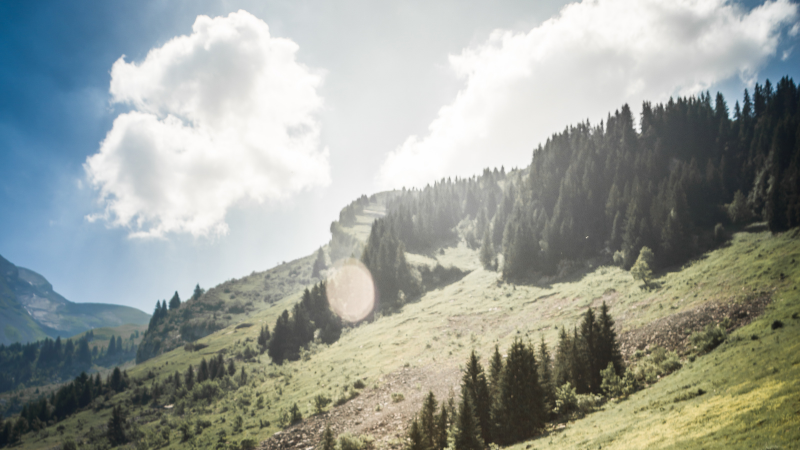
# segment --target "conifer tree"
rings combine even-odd
[[[336,441],[334,437],[333,433],[330,427],[330,424],[326,424],[326,426],[322,437],[321,450],[336,450]]]
[[[598,319],[598,326],[599,336],[597,353],[598,357],[598,366],[603,369],[611,362],[617,375],[621,375],[624,369],[621,354],[614,327],[614,322],[609,313],[605,300],[601,307],[600,315]]]
[[[200,298],[204,293],[205,291],[200,287],[198,283],[194,289],[192,297],[192,300],[196,300]]]
[[[462,385],[466,390],[470,396],[476,415],[482,441],[488,443],[492,442],[491,437],[490,417],[491,399],[487,382],[483,369],[474,350],[473,350],[462,378]]]
[[[533,350],[517,339],[511,344],[501,378],[499,404],[499,432],[497,442],[505,445],[531,438],[544,427],[544,407],[541,389],[539,384],[536,361]]]
[[[270,338],[270,334],[268,325],[264,324],[261,329],[257,340],[261,353],[266,351]]]
[[[453,442],[455,450],[483,450],[484,444],[480,435],[480,426],[476,417],[471,395],[465,386],[462,390],[462,397],[459,408],[456,427],[454,431]]]
[[[436,412],[437,408],[437,402],[432,391],[429,391],[429,393],[425,398],[419,419],[420,424],[419,431],[420,432],[422,448],[427,449],[433,449],[436,447],[436,443],[438,432],[438,428]]]
[[[479,255],[481,263],[486,270],[495,270],[495,253],[492,245],[490,233],[488,226],[484,233]]]
[[[429,450],[430,448],[423,445],[423,437],[416,417],[412,422],[408,436],[409,442],[406,448],[408,450]]]
[[[434,450],[443,450],[448,447],[448,432],[450,428],[450,416],[448,407],[443,400],[441,405],[441,409],[437,419],[437,434],[436,436]]]
[[[107,428],[106,435],[112,446],[119,446],[128,442],[129,440],[124,428],[124,419],[120,405],[112,408],[112,414],[107,424]]]
[[[201,362],[198,369],[197,378],[197,383],[201,383],[209,379],[210,377],[208,364],[205,358],[202,358]]]
[[[175,292],[169,303],[169,310],[172,310],[180,308],[181,302],[179,295],[177,291],[175,291]]]
[[[555,388],[553,385],[553,379],[551,367],[551,359],[549,350],[542,335],[539,349],[538,374],[543,396],[543,403],[546,411],[551,411],[554,406],[554,396]]]
[[[192,365],[189,365],[189,366],[184,376],[184,382],[186,386],[187,390],[191,390],[193,388],[195,380],[194,374],[194,370]]]

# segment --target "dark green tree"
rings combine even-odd
[[[125,431],[123,414],[120,406],[116,406],[112,408],[112,413],[107,425],[106,435],[112,446],[120,446],[130,441]]]
[[[177,291],[175,291],[175,292],[169,303],[169,310],[172,310],[180,308],[181,302],[179,295]]]

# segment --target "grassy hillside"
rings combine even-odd
[[[233,445],[249,438],[259,443],[281,430],[282,417],[296,403],[306,420],[265,443],[266,448],[306,448],[315,444],[325,423],[330,423],[336,432],[371,435],[378,448],[400,448],[410,419],[420,407],[422,396],[432,389],[440,399],[459,393],[460,368],[473,348],[485,359],[496,344],[505,350],[515,337],[538,342],[541,335],[553,348],[558,325],[572,327],[587,307],[607,302],[623,342],[637,344],[630,338],[655,323],[711,310],[698,321],[668,333],[681,335],[669,342],[683,343],[690,333],[742,305],[764,298],[772,301],[764,316],[733,333],[728,342],[710,354],[686,363],[684,368],[621,403],[608,403],[599,411],[517,448],[555,446],[568,448],[723,447],[750,445],[789,447],[798,437],[798,350],[800,321],[791,317],[800,307],[796,287],[800,279],[800,245],[797,229],[784,234],[750,231],[735,234],[729,245],[709,253],[677,270],[656,274],[657,289],[645,290],[625,271],[588,261],[560,279],[542,280],[541,285],[511,285],[500,282],[496,273],[478,269],[477,253],[461,244],[430,256],[409,256],[409,261],[450,264],[474,270],[459,281],[430,292],[396,313],[346,331],[338,342],[329,346],[312,345],[300,361],[274,366],[264,354],[249,362],[236,358],[248,346],[253,347],[261,324],[273,325],[278,315],[299,300],[299,291],[274,302],[254,302],[255,308],[242,316],[231,315],[229,326],[197,341],[207,346],[196,352],[177,348],[129,369],[128,374],[149,386],[221,352],[250,374],[244,386],[228,380],[223,394],[210,400],[141,406],[132,405],[130,392],[97,401],[94,407],[64,421],[64,437],[49,428],[26,436],[22,448],[51,448],[68,436],[89,443],[107,421],[113,404],[122,404],[146,448],[214,447],[222,439]],[[246,296],[243,286],[263,284],[264,275],[253,274],[245,282],[233,281],[217,293],[226,304]],[[323,414],[314,416],[314,397],[322,394],[342,405],[326,407]],[[693,399],[674,401],[697,387],[707,392]],[[184,423],[191,430],[188,442],[181,442]],[[785,327],[773,331],[769,325],[779,318]],[[734,323],[746,323],[750,318],[732,317]],[[628,356],[636,348],[627,346]]]

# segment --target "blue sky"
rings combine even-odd
[[[328,225],[351,199],[386,188],[422,184],[445,175],[470,175],[486,165],[522,166],[529,161],[531,149],[553,132],[584,118],[596,121],[626,101],[636,108],[643,98],[658,101],[673,95],[722,90],[731,106],[747,84],[788,75],[800,79],[796,3],[677,2],[609,0],[564,7],[568,2],[404,2],[400,4],[360,1],[274,1],[0,2],[0,255],[47,277],[61,294],[74,301],[121,303],[150,311],[156,299],[167,298],[176,290],[187,297],[196,282],[206,287],[310,253],[328,240]],[[275,122],[276,135],[257,128],[236,128],[238,136],[256,132],[257,152],[251,152],[251,142],[228,141],[223,150],[222,123],[247,121],[238,103],[228,117],[216,118],[217,109],[194,109],[195,101],[237,85],[237,79],[224,79],[182,99],[172,94],[183,80],[164,81],[151,73],[176,68],[174,58],[147,59],[151,49],[174,50],[173,38],[187,35],[187,43],[209,38],[193,27],[199,15],[207,15],[211,31],[233,25],[261,33],[267,56],[280,53],[290,60],[277,73],[297,73],[288,80],[262,79],[241,96],[258,119],[293,114],[308,137],[300,143],[291,139],[299,125],[286,119]],[[122,117],[149,116],[168,142],[172,132],[197,140],[211,161],[233,161],[229,175],[219,175],[219,187],[210,182],[158,183],[146,177],[198,176],[190,154],[176,164],[168,146],[155,153],[153,165],[125,163],[150,150],[130,143]],[[200,220],[198,210],[164,199],[219,199],[209,208],[219,214]],[[188,78],[220,67],[194,46]],[[134,186],[156,190],[125,199],[123,178],[139,180]],[[239,168],[255,164],[255,176],[240,176]],[[269,97],[274,92],[302,92],[282,100]],[[117,131],[122,144],[100,144]],[[235,40],[225,42],[234,50],[246,48]],[[181,125],[168,125],[168,115],[179,117]],[[282,164],[258,163],[264,155]],[[112,194],[100,199],[102,188]]]

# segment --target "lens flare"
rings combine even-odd
[[[328,279],[326,287],[328,300],[332,310],[345,321],[352,322],[358,322],[367,317],[373,311],[376,296],[374,283],[370,271],[358,260],[350,258],[337,264]]]

